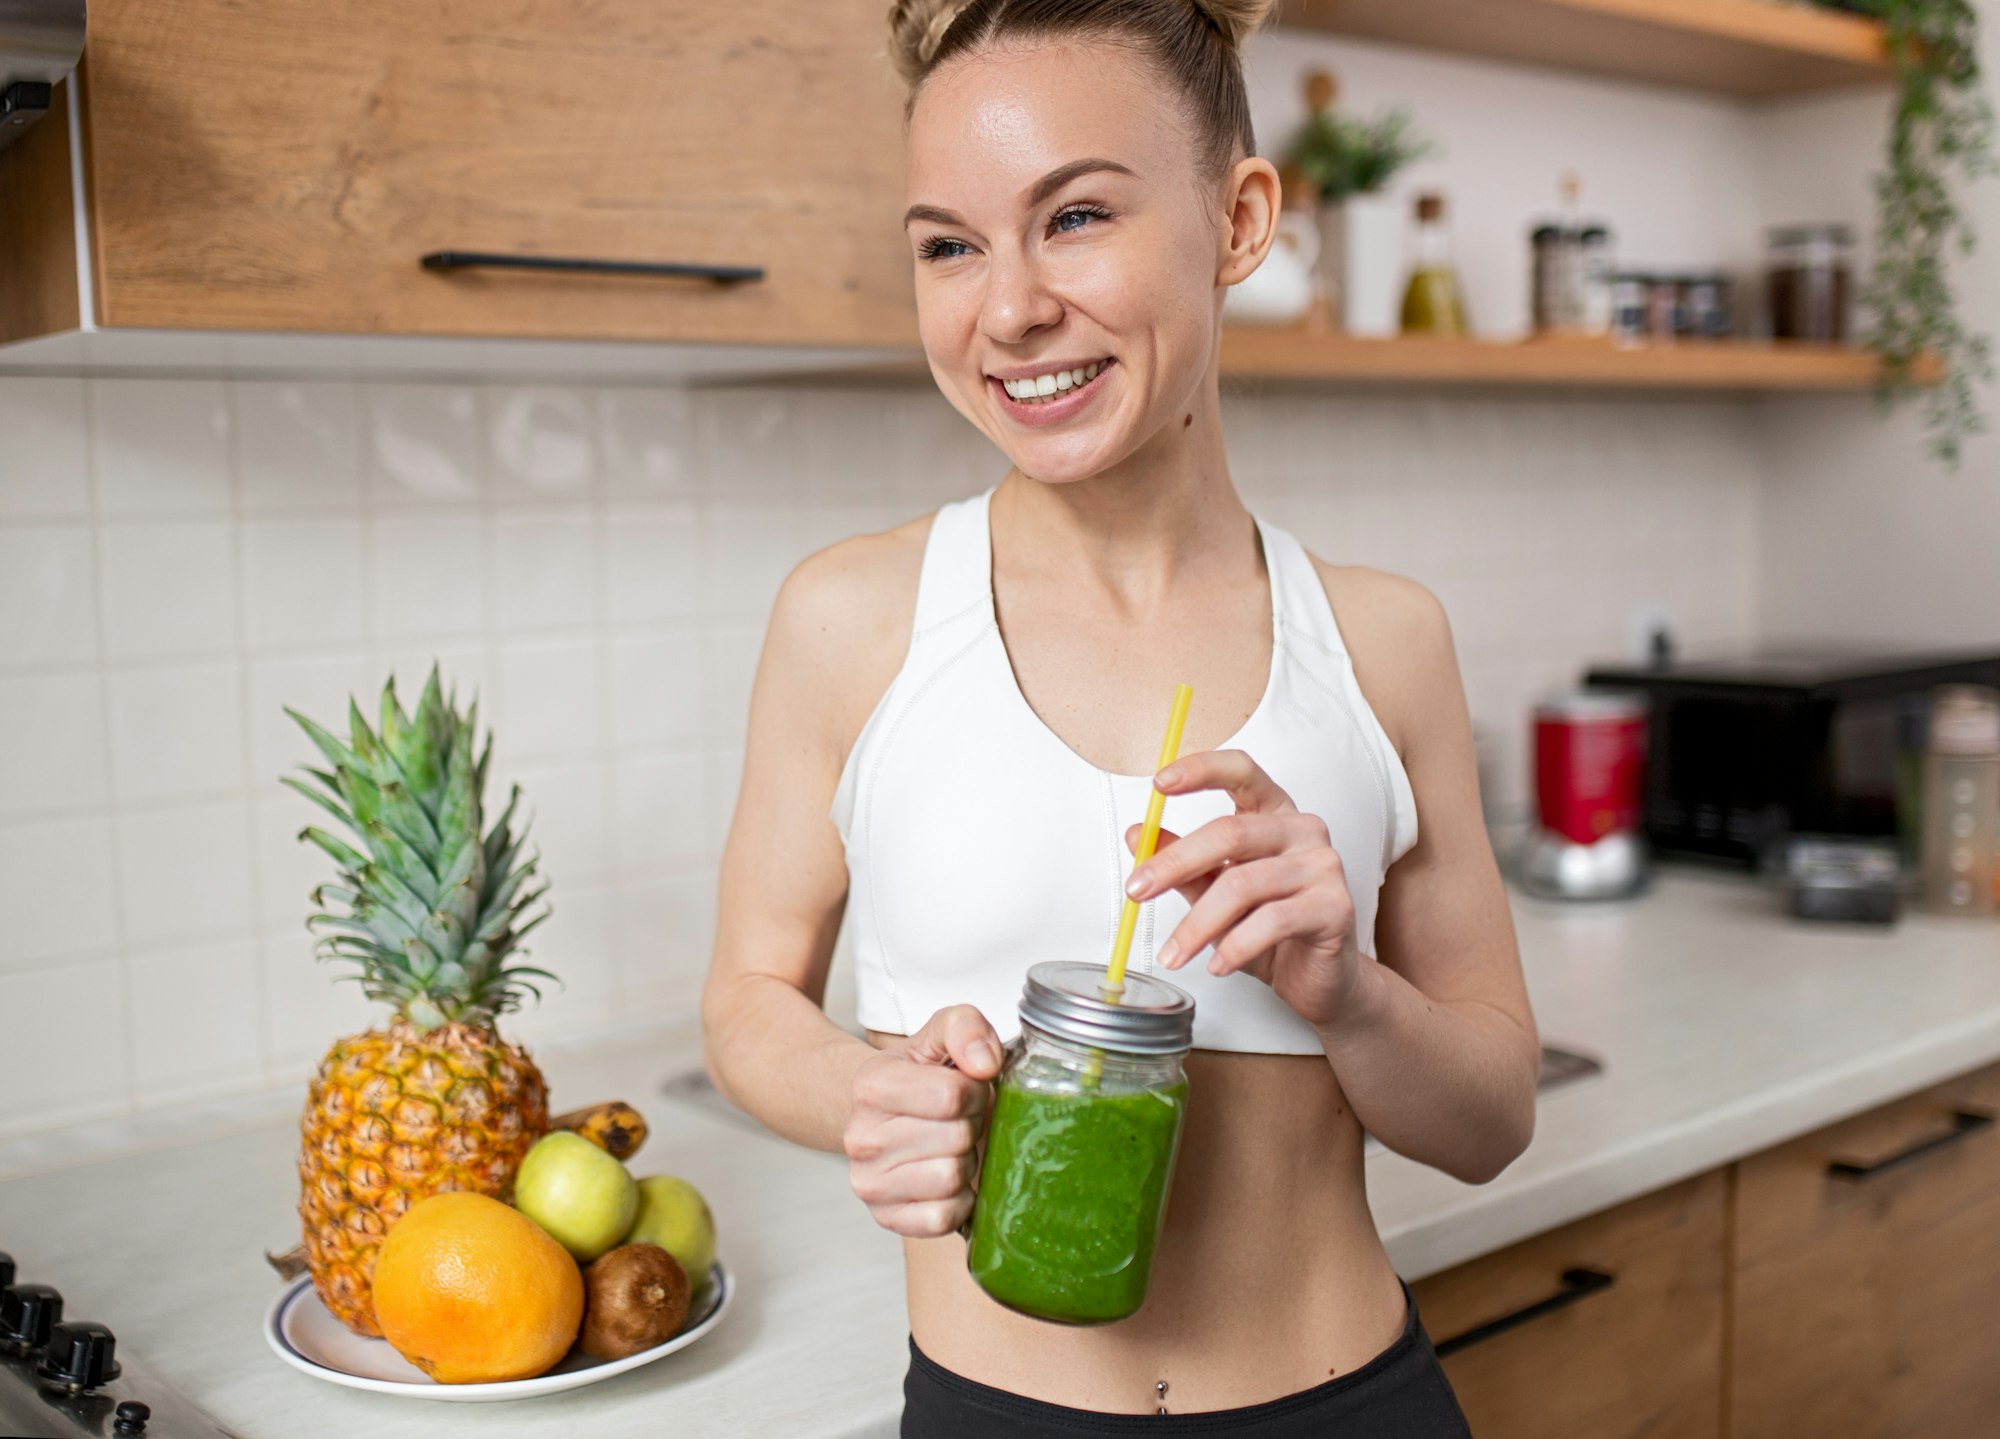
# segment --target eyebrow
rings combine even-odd
[[[1107,158],[1091,157],[1070,162],[1049,172],[1036,182],[1027,193],[1026,202],[1030,207],[1040,204],[1073,180],[1085,174],[1107,172],[1135,176],[1136,172],[1125,165]],[[944,225],[959,225],[965,223],[957,213],[931,206],[915,205],[907,211],[904,218],[905,228],[914,220],[924,220]]]

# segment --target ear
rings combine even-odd
[[[1281,202],[1281,187],[1278,173],[1268,160],[1253,156],[1237,161],[1223,181],[1222,192],[1224,225],[1221,236],[1217,285],[1230,286],[1242,281],[1259,267],[1277,236]]]

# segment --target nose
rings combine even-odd
[[[1064,308],[1059,298],[1049,291],[1033,257],[1017,253],[995,257],[988,267],[980,314],[981,332],[1000,345],[1018,343],[1042,328],[1060,321]]]

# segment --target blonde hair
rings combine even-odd
[[[891,59],[909,86],[908,113],[927,78],[946,61],[1007,39],[1042,40],[1063,37],[1103,37],[1126,41],[1147,57],[1178,92],[1189,116],[1205,173],[1219,178],[1239,146],[1246,156],[1257,153],[1240,57],[1241,42],[1267,19],[1275,0],[892,0],[888,16]]]

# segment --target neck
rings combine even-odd
[[[1222,438],[1217,382],[1212,371],[1158,432],[1132,454],[1088,478],[1063,482],[1040,481],[1011,468],[992,499],[995,561],[1017,570],[1090,577],[1122,599],[1141,605],[1210,566],[1239,563],[1252,536],[1248,512],[1233,488]]]

